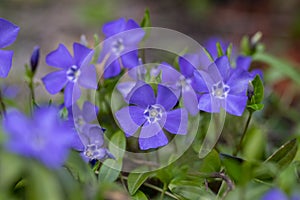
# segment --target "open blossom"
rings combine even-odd
[[[12,23],[2,18],[0,18],[0,77],[3,78],[7,77],[12,65],[12,59],[14,52],[10,50],[3,50],[1,49],[7,47],[10,45],[16,40],[20,28]]]
[[[168,140],[163,130],[163,129],[173,134],[178,134],[185,135],[187,131],[188,116],[187,111],[183,108],[173,109],[178,101],[177,96],[166,86],[158,84],[157,89],[157,94],[156,96],[151,86],[143,82],[139,82],[128,96],[129,102],[128,100],[129,105],[116,112],[115,116],[121,127],[124,131],[127,137],[134,135],[141,126],[141,130],[139,134],[139,147],[143,150],[160,147],[168,144]]]
[[[58,68],[60,68],[60,70],[52,72],[42,78],[42,80],[47,90],[51,94],[55,94],[59,92],[64,88],[64,102],[66,107],[69,107],[79,99],[81,94],[80,88],[79,86],[89,89],[97,89],[97,80],[96,71],[94,66],[90,64],[93,54],[92,50],[78,43],[74,43],[73,46],[74,53],[74,57],[72,57],[66,47],[62,44],[55,50],[47,55],[46,59],[46,63],[51,66]]]
[[[180,57],[179,62],[180,72],[177,71],[172,67],[166,63],[161,63],[160,68],[162,72],[161,77],[162,75],[162,83],[166,84],[167,85],[171,88],[172,88],[175,93],[177,93],[182,96],[184,105],[187,110],[190,114],[195,115],[199,112],[197,108],[198,102],[196,94],[193,85],[195,84],[194,77],[194,72],[196,68],[187,61],[184,57]],[[185,55],[190,57],[193,55]]]
[[[196,90],[201,93],[198,106],[199,110],[214,113],[220,112],[221,107],[229,113],[233,115],[241,116],[243,113],[247,103],[248,98],[247,96],[248,82],[253,79],[248,72],[243,69],[232,68],[227,57],[228,56],[222,56],[215,61],[215,63],[208,67],[208,71],[199,71],[194,73],[197,81],[197,86]]]
[[[102,50],[100,54],[98,62],[105,62],[104,74],[104,78],[108,78],[116,76],[120,73],[121,69],[120,61],[125,68],[131,68],[139,65],[138,52],[137,50],[139,42],[144,38],[145,32],[134,20],[130,19],[126,22],[125,18],[120,18],[120,19],[104,24],[103,29],[102,29],[106,39],[103,44]]]
[[[82,152],[84,159],[89,161],[94,160],[103,160],[107,158],[115,158],[104,146],[104,131],[106,130],[98,125],[91,123],[97,118],[98,108],[87,100],[83,105],[81,110],[76,103],[68,109],[68,122],[73,131],[76,136],[73,141],[72,146],[75,150]]]
[[[109,158],[110,158],[114,159],[115,157],[110,153],[108,149],[104,147],[104,131],[106,130],[98,125],[90,125],[86,130],[80,133],[79,134],[81,140],[84,146],[83,154],[84,158],[90,161],[95,160],[103,160]]]
[[[296,193],[297,194],[293,194],[290,198],[284,193],[279,189],[278,188],[275,188],[271,189],[266,193],[262,196],[261,200],[300,200],[300,195]]]
[[[5,145],[8,150],[24,156],[38,160],[50,168],[56,168],[62,165],[67,157],[73,138],[73,133],[66,123],[60,119],[57,108],[53,107],[42,107],[35,110],[31,118],[27,117],[17,110],[13,110],[7,113],[6,117],[3,122],[3,126],[5,131],[8,136],[8,140]]]

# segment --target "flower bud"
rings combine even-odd
[[[40,48],[39,46],[35,46],[31,56],[30,63],[32,73],[34,74],[37,68],[39,60],[40,52]]]

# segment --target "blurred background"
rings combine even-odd
[[[9,49],[13,49],[15,53],[13,67],[8,79],[4,82],[16,82],[20,85],[25,85],[21,89],[27,92],[28,89],[21,78],[24,71],[24,63],[28,63],[33,47],[38,44],[41,48],[41,60],[37,75],[37,80],[52,68],[46,66],[44,59],[46,55],[57,47],[60,42],[71,48],[73,41],[79,41],[82,34],[86,35],[88,41],[92,43],[94,34],[98,33],[102,39],[101,27],[106,22],[121,17],[132,18],[140,22],[147,7],[150,11],[152,26],[174,29],[190,36],[203,45],[209,37],[216,36],[226,41],[233,42],[234,47],[238,48],[243,35],[252,35],[258,31],[263,33],[262,42],[266,44],[266,51],[280,58],[288,60],[299,72],[300,60],[300,0],[294,0],[176,0],[165,0],[157,1],[135,0],[62,0],[58,1],[48,0],[0,0],[0,16],[9,20],[21,27],[18,39]],[[257,117],[263,125],[269,139],[273,141],[273,145],[277,146],[294,134],[300,134],[300,103],[299,86],[287,77],[278,75],[274,71],[274,77],[266,81],[266,107]],[[47,94],[41,84],[37,89],[41,93]],[[271,69],[266,73],[273,73]]]

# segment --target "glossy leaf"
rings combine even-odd
[[[99,172],[98,179],[100,182],[111,182],[115,181],[118,177],[122,168],[123,159],[124,153],[126,146],[126,141],[125,136],[123,132],[119,131],[114,134],[111,139],[109,145],[109,151],[114,155],[115,159],[107,159],[107,160],[103,162],[102,167],[101,167]]]
[[[267,158],[265,162],[271,162],[276,163],[279,167],[283,167],[286,166],[292,162],[297,152],[298,146],[298,144],[297,139],[292,139],[283,145],[269,157]]]
[[[141,191],[137,191],[132,197],[131,195],[131,199],[134,200],[148,200],[147,196],[142,192]]]
[[[147,179],[147,178],[153,174],[153,172],[143,173],[135,173],[133,172],[129,174],[127,183],[128,185],[128,190],[131,195],[135,194],[136,192],[140,187]]]
[[[221,167],[221,162],[219,156],[219,155],[216,150],[212,150],[202,161],[201,167],[200,168],[200,172],[207,173],[215,172],[219,172]]]

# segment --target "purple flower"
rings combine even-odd
[[[269,190],[262,198],[261,200],[288,200],[288,197],[280,190],[276,188]]]
[[[20,88],[18,86],[14,85],[9,85],[3,84],[0,86],[0,90],[2,93],[3,97],[8,99],[12,99],[16,98],[17,94],[18,95]]]
[[[7,76],[11,68],[12,64],[13,51],[9,50],[2,50],[1,48],[4,48],[10,45],[15,41],[18,34],[20,28],[12,23],[4,19],[0,18],[0,76],[2,78],[8,77]]]
[[[122,65],[126,68],[131,68],[139,65],[138,54],[137,50],[139,42],[144,38],[145,32],[134,20],[130,19],[127,22],[124,18],[120,18],[120,19],[104,24],[102,30],[106,38],[103,44],[103,48],[99,57],[98,62],[105,62],[104,78],[108,78],[116,76],[120,73],[121,69],[120,61],[121,59]]]
[[[90,64],[93,54],[92,50],[78,43],[74,43],[73,46],[74,53],[74,57],[72,57],[65,46],[61,44],[59,46],[56,50],[48,54],[46,58],[47,65],[62,69],[57,71],[52,72],[42,78],[42,80],[47,90],[51,94],[55,94],[59,92],[64,88],[64,102],[66,107],[70,106],[76,101],[80,98],[81,92],[79,86],[90,89],[97,89],[97,80],[96,71],[94,66]]]
[[[32,118],[27,117],[17,110],[13,110],[7,113],[7,115],[3,122],[4,129],[8,136],[8,140],[6,144],[7,149],[18,154],[38,160],[50,168],[56,168],[62,165],[67,157],[70,146],[73,139],[73,133],[59,117],[57,108],[51,107],[42,107],[34,111]]]
[[[178,101],[177,96],[166,86],[158,84],[157,89],[157,96],[155,97],[154,91],[150,85],[143,82],[139,82],[128,96],[130,106],[127,106],[117,111],[115,115],[121,127],[124,131],[127,137],[134,135],[141,126],[141,130],[139,134],[139,145],[142,150],[159,147],[168,144],[168,140],[163,131],[163,129],[173,134],[178,134],[185,135],[187,132],[188,115],[186,110],[182,108],[172,110]]]
[[[215,63],[208,67],[207,71],[199,71],[194,73],[197,84],[196,85],[196,90],[201,93],[198,106],[199,110],[206,111],[206,112],[215,113],[219,112],[222,107],[229,113],[233,115],[241,116],[243,113],[247,103],[248,98],[247,95],[248,82],[252,79],[248,72],[242,69],[237,69],[232,68],[227,57],[228,56],[222,56],[215,61]]]
[[[174,90],[174,92],[181,95],[183,99],[183,103],[185,107],[190,114],[195,115],[199,112],[197,108],[198,102],[196,94],[194,90],[194,86],[193,85],[195,84],[194,77],[194,72],[196,68],[197,65],[193,66],[187,59],[194,59],[191,57],[195,57],[194,60],[195,60],[197,56],[192,54],[188,54],[184,56],[186,57],[180,57],[179,60],[180,73],[177,71],[172,67],[166,63],[161,63],[160,68],[162,71],[162,82],[170,87]]]
[[[91,125],[90,127],[83,132],[79,133],[80,137],[81,140],[84,145],[84,149],[83,153],[84,159],[88,159],[89,161],[96,160],[103,160],[109,158],[110,158],[114,159],[115,157],[109,152],[107,148],[104,147],[104,133],[105,129],[97,125]]]

